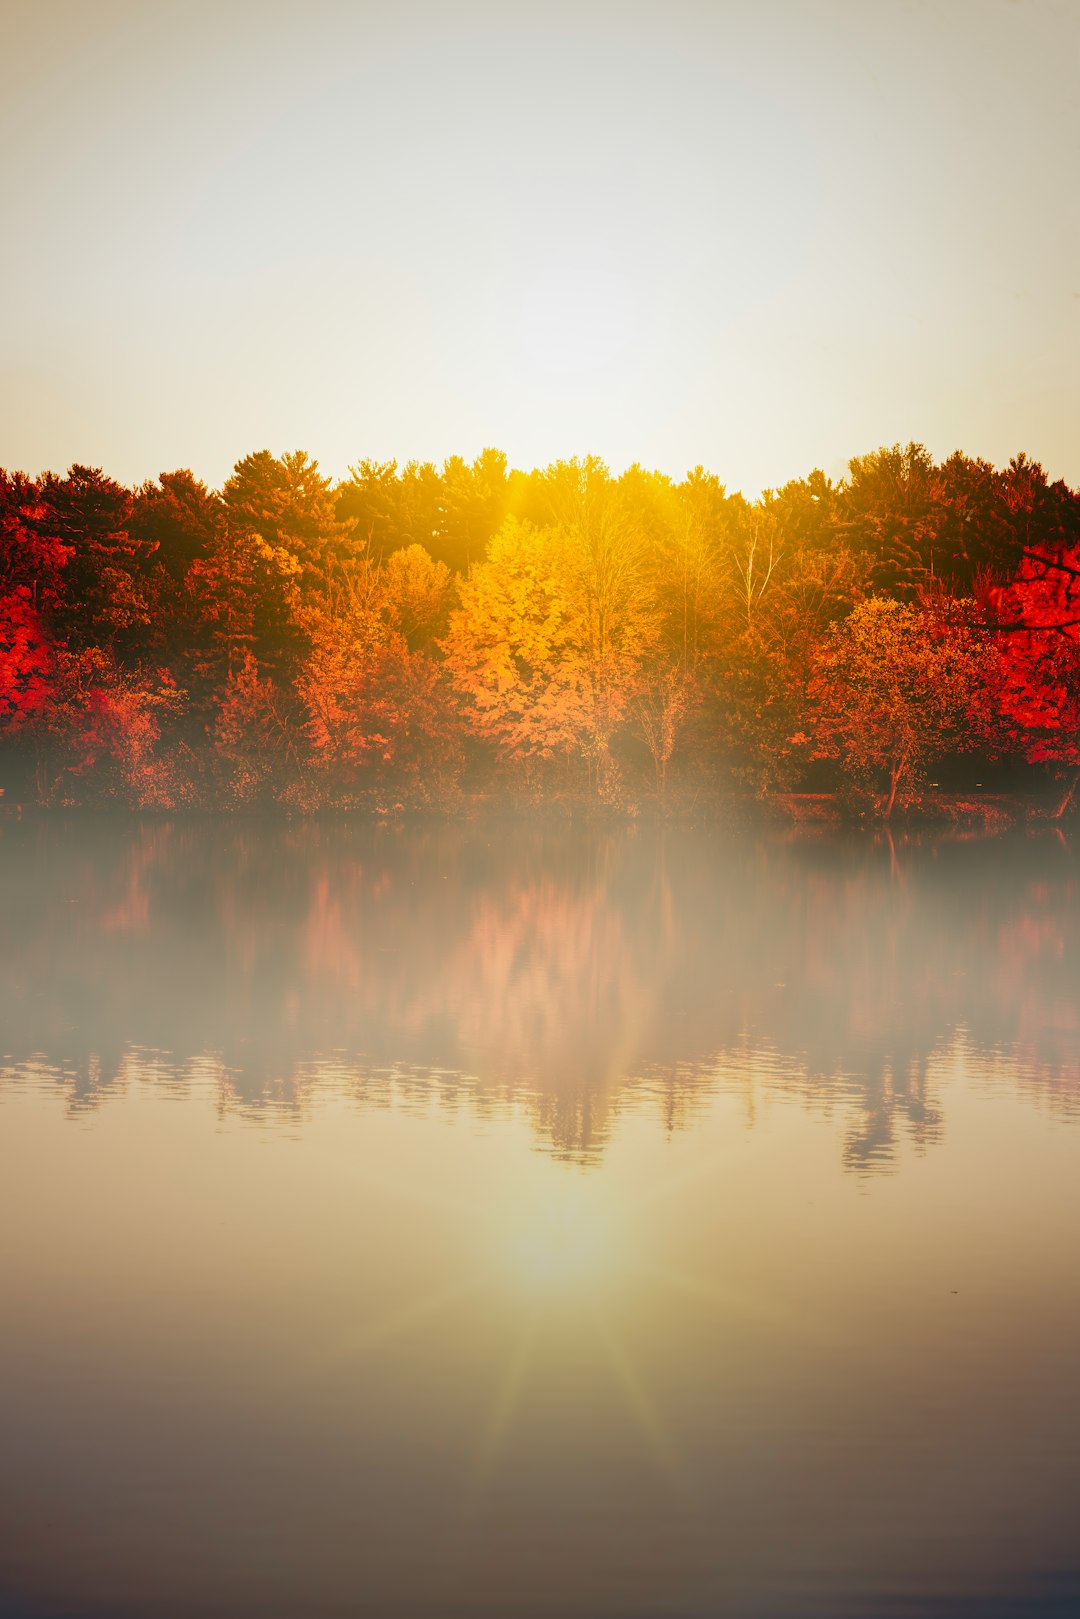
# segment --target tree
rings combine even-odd
[[[450,573],[445,563],[434,561],[422,546],[415,544],[391,553],[383,566],[381,580],[383,599],[389,621],[400,630],[412,650],[433,643],[444,630],[451,599]]]
[[[783,541],[772,513],[766,505],[765,510],[752,512],[745,536],[741,536],[739,546],[733,550],[731,559],[734,577],[734,595],[738,605],[740,619],[745,613],[745,630],[751,634],[764,598],[774,583],[783,549]]]
[[[53,650],[33,603],[30,587],[23,585],[0,596],[0,726],[9,736],[15,736],[33,726],[47,707],[53,670]]]
[[[934,461],[924,445],[910,442],[904,449],[899,444],[850,459],[849,478],[840,495],[839,516],[842,533],[854,552],[866,554],[871,563],[873,587],[878,591],[909,598],[929,571],[929,559],[936,530]]]
[[[488,447],[469,465],[462,457],[452,456],[444,463],[441,478],[436,532],[429,545],[432,555],[443,561],[456,572],[465,573],[472,562],[481,560],[490,541],[510,512],[510,486],[506,455]]]
[[[570,541],[557,529],[540,529],[511,517],[493,538],[486,561],[473,567],[459,587],[460,607],[452,613],[443,647],[450,676],[465,701],[466,712],[476,732],[513,759],[546,758],[580,752],[589,727],[590,698],[583,654],[584,629],[578,604],[573,601]]]
[[[327,596],[335,585],[344,582],[363,547],[350,524],[338,520],[330,480],[319,475],[318,464],[300,450],[277,458],[264,449],[239,461],[222,491],[227,525],[223,543],[227,554],[212,559],[212,568],[231,602],[225,625],[217,625],[218,633],[242,634],[259,663],[281,677],[304,653],[303,607]],[[230,664],[235,673],[236,653],[230,650]]]
[[[225,513],[222,501],[188,470],[180,469],[172,472],[162,472],[157,481],[144,482],[135,493],[127,525],[129,534],[142,545],[145,552],[152,553],[154,562],[177,584],[182,583],[194,561],[207,556],[222,533]]]
[[[669,767],[689,715],[699,698],[693,671],[682,661],[668,654],[650,662],[642,674],[633,703],[633,714],[653,764],[655,793],[661,806],[666,805]]]
[[[729,571],[730,535],[746,505],[741,496],[729,497],[717,478],[697,467],[679,484],[632,466],[619,480],[619,492],[642,526],[643,565],[649,576],[659,617],[659,636],[669,651],[687,670],[695,670],[715,642],[722,613]]]
[[[860,603],[841,624],[835,625],[818,653],[809,691],[818,756],[840,760],[847,772],[867,782],[884,772],[887,786],[880,812],[888,820],[897,802],[913,800],[929,762],[949,751],[964,751],[993,740],[994,720],[993,694],[998,680],[998,654],[988,638],[970,625],[971,603],[947,602],[905,604],[877,594]]]
[[[354,789],[389,782],[432,796],[456,774],[459,750],[458,729],[445,701],[439,667],[423,652],[411,650],[403,633],[368,607],[359,607],[337,616],[325,616],[312,632],[312,645],[296,683],[306,711],[305,729],[314,763],[327,788]]]
[[[441,533],[444,492],[443,482],[434,464],[411,461],[399,471],[396,460],[382,463],[364,459],[350,470],[350,477],[339,486],[336,497],[337,518],[348,527],[374,560],[381,561],[394,551],[417,543],[434,555],[442,559]]]
[[[119,799],[135,808],[170,808],[190,796],[175,751],[167,758],[158,753],[163,723],[181,713],[186,697],[167,671],[140,671],[126,668],[111,650],[96,647],[56,648],[47,697],[34,728],[37,757],[37,794],[42,803]]]
[[[63,573],[74,548],[49,526],[49,512],[38,485],[21,473],[8,473],[0,469],[0,596],[25,589],[36,611],[46,613],[55,608],[63,592]]]
[[[1073,801],[1080,779],[1080,548],[1064,553],[1029,552],[1023,556],[1016,577],[1008,587],[994,594],[993,604],[1008,628],[999,637],[1003,682],[1001,701],[1003,715],[1014,725],[1019,748],[1031,763],[1049,764],[1067,783],[1056,813],[1059,818]]]
[[[256,539],[258,552],[273,572],[298,575],[306,595],[325,590],[336,569],[349,564],[357,548],[350,524],[338,520],[330,479],[319,474],[318,463],[301,450],[276,457],[264,449],[239,461],[223,489],[223,498],[230,530],[234,533],[246,532]]]
[[[140,634],[138,650],[144,655],[152,652],[155,661],[167,660],[191,694],[197,711],[206,709],[206,621],[211,602],[205,589],[210,560],[223,544],[225,529],[224,510],[220,497],[210,492],[189,470],[162,472],[157,481],[147,481],[136,491],[128,521],[128,533],[141,544],[140,587],[149,610],[149,622]]]
[[[43,796],[180,802],[196,780],[231,801],[287,797],[296,806],[391,787],[420,796],[426,768],[445,784],[456,775],[466,722],[476,763],[493,756],[615,804],[631,769],[663,800],[676,771],[767,790],[814,780],[813,760],[830,758],[882,788],[883,811],[913,798],[930,757],[946,748],[1010,746],[1038,772],[1071,773],[1064,803],[1080,781],[1080,496],[1023,454],[1001,470],[957,452],[939,464],[917,443],[856,457],[836,484],[818,470],[750,503],[698,466],[680,482],[636,464],[615,478],[595,456],[514,472],[497,449],[434,464],[361,461],[336,489],[307,454],[259,451],[240,460],[220,493],[179,469],[130,491],[92,466],[32,478],[0,470],[0,732],[10,784],[39,764]]]
[[[339,485],[336,494],[335,511],[338,520],[349,525],[372,558],[381,559],[393,550],[409,543],[409,538],[402,527],[401,491],[396,460],[381,463],[366,458],[350,469],[350,477]]]
[[[769,500],[765,509],[773,530],[764,566],[754,567],[752,516],[738,525],[733,587],[725,593],[725,610],[710,658],[712,729],[728,771],[762,797],[775,788],[792,787],[804,773],[810,750],[804,731],[808,684],[816,652],[831,623],[841,620],[866,592],[867,560],[855,558],[842,540],[815,529],[816,498],[804,486],[797,493],[809,496],[809,504],[791,521],[792,486],[780,495]]]
[[[70,553],[63,572],[63,592],[56,615],[63,634],[86,645],[96,642],[112,647],[133,641],[150,622],[150,609],[140,572],[153,546],[128,532],[132,500],[129,492],[98,469],[75,464],[63,479],[47,473],[39,485],[43,510],[39,531]]]
[[[289,774],[295,772],[298,763],[297,732],[288,700],[269,676],[262,675],[253,653],[249,649],[226,678],[212,734],[216,754],[223,768],[226,800],[237,805],[246,805],[279,795]]]
[[[617,792],[617,774],[609,746],[635,692],[641,664],[659,639],[662,620],[648,563],[647,534],[639,514],[623,487],[613,482],[603,461],[590,457],[554,463],[540,476],[538,494],[564,544],[560,552],[565,568],[562,585],[574,622],[574,638],[587,705],[587,717],[581,741],[594,797],[609,799]]]

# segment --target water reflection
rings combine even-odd
[[[1080,896],[1071,849],[1054,836],[988,841],[745,838],[710,832],[461,827],[266,826],[234,823],[114,824],[7,824],[0,839],[0,1060],[4,1085],[58,1086],[72,1111],[91,1108],[141,1082],[179,1093],[211,1087],[221,1110],[297,1119],[341,1094],[362,1105],[452,1111],[465,1104],[480,1118],[526,1108],[542,1145],[559,1156],[587,1163],[600,1158],[622,1112],[641,1109],[677,1131],[718,1091],[738,1095],[748,1118],[781,1094],[843,1121],[843,1161],[861,1171],[889,1165],[903,1140],[925,1148],[948,1126],[938,1076],[973,1061],[985,1084],[1003,1083],[1064,1114],[1080,1107],[1080,1007],[1076,993]]]
[[[1075,1504],[1080,1497],[1078,1073],[1075,870],[1067,847],[1040,837],[991,843],[789,842],[697,832],[159,824],[127,828],[76,821],[0,828],[0,1619],[329,1619],[355,1613],[393,1619],[1027,1619],[1080,1613]]]

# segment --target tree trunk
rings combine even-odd
[[[888,799],[883,812],[883,818],[886,822],[890,819],[895,803],[898,787],[907,763],[906,755],[890,770],[890,789]]]

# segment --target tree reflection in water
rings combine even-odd
[[[61,821],[6,825],[0,838],[0,1072],[5,1083],[59,1086],[72,1110],[95,1107],[135,1082],[180,1090],[212,1084],[222,1110],[290,1118],[344,1093],[361,1105],[473,1110],[478,1116],[524,1107],[546,1149],[584,1164],[599,1158],[622,1110],[644,1109],[674,1131],[718,1089],[742,1095],[749,1118],[771,1096],[786,1095],[844,1120],[846,1163],[859,1171],[888,1166],[901,1138],[925,1148],[946,1128],[940,1077],[974,1058],[986,1080],[1022,1088],[1057,1110],[1080,1107],[1076,945],[1079,905],[1074,854],[1059,837],[1016,835],[995,840],[753,837],[686,829],[540,828],[507,823],[394,827],[216,821],[126,824]]]

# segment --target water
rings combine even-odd
[[[789,840],[708,832],[159,824],[111,826],[76,820],[0,830],[0,1617],[407,1615],[971,1619],[1080,1614],[1080,893],[1075,850],[1049,834],[983,841]]]

